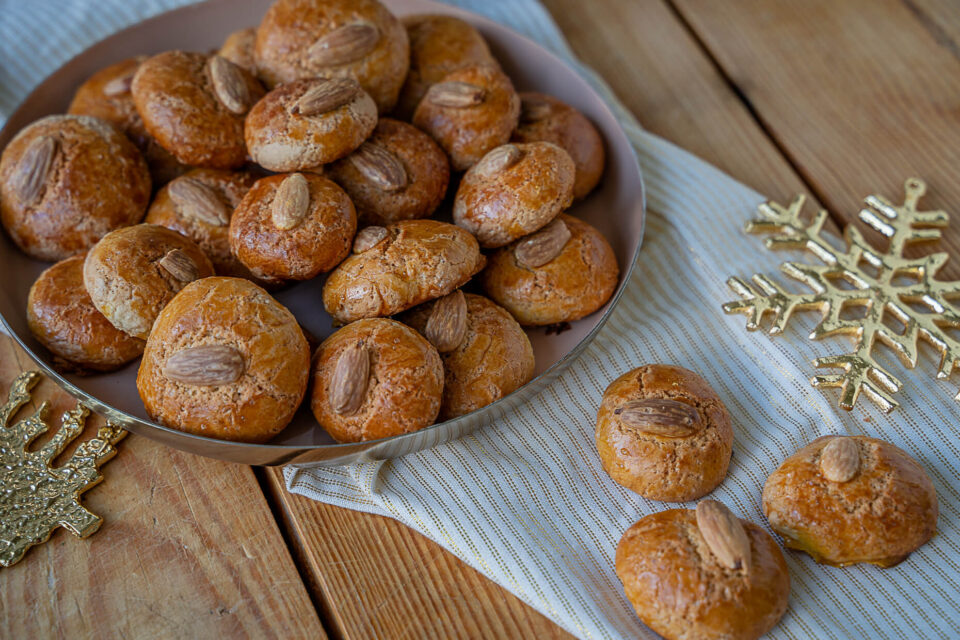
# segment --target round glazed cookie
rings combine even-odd
[[[498,66],[482,36],[472,25],[456,17],[444,15],[412,15],[401,18],[407,32],[410,45],[410,68],[401,91],[395,111],[397,117],[406,120],[410,120],[417,106],[431,85],[442,80],[449,73],[465,66],[484,64]]]
[[[83,268],[84,284],[96,308],[118,329],[138,338],[146,339],[157,316],[175,294],[191,281],[212,276],[214,272],[211,262],[195,243],[179,233],[158,225],[141,224],[119,229],[108,234],[90,250],[86,257]]]
[[[509,78],[495,66],[485,64],[464,67],[448,74],[439,82],[431,86],[415,110],[413,124],[430,134],[450,156],[453,168],[459,171],[466,170],[493,149],[509,141],[510,135],[516,127],[520,110],[520,101]]]
[[[430,137],[412,125],[388,118],[379,119],[372,136],[352,154],[330,166],[328,175],[347,191],[357,208],[358,217],[362,224],[386,224],[400,220],[429,217],[444,199],[449,180],[449,163],[445,154]]]
[[[677,502],[694,500],[708,494],[721,483],[726,475],[732,451],[733,434],[729,415],[720,398],[702,377],[684,368],[667,365],[646,365],[621,375],[605,389],[596,422],[596,445],[604,468],[613,480],[648,499]]]
[[[244,165],[246,158],[243,131],[244,117],[249,109],[264,94],[261,85],[249,72],[220,56],[169,50],[147,59],[136,72],[131,87],[134,102],[148,133],[182,163],[203,167],[229,169]]]
[[[257,31],[254,52],[256,65],[261,78],[271,87],[303,78],[315,77],[356,79],[377,104],[380,113],[388,113],[395,104],[409,66],[409,48],[406,30],[392,13],[376,0],[277,0],[267,11]]]
[[[444,368],[444,389],[440,417],[441,421],[469,413],[498,400],[532,380],[535,368],[534,354],[528,338],[519,325],[507,311],[483,296],[463,293],[458,290],[438,300],[424,304],[404,314],[400,319],[424,335],[439,350]]]
[[[298,280],[307,280],[332,269],[349,254],[356,229],[356,216],[352,202],[343,190],[330,180],[317,175],[296,173],[270,176],[258,180],[247,193],[235,211],[229,229],[231,250],[254,275],[268,278]]]
[[[256,176],[248,171],[231,171],[211,169],[195,169],[168,184],[157,193],[148,211],[144,222],[163,226],[178,232],[194,241],[210,259],[218,275],[245,277],[252,277],[249,271],[231,252],[229,242],[229,224],[235,208],[256,180]]]
[[[147,342],[137,379],[137,388],[149,416],[161,424],[190,433],[220,439],[256,443],[265,442],[282,430],[292,419],[305,394],[309,377],[310,357],[308,345],[294,316],[265,291],[246,279],[212,277],[190,283],[172,299],[159,315]]]
[[[483,248],[496,248],[541,229],[572,203],[575,168],[570,156],[561,148],[549,142],[537,142],[526,144],[507,144],[493,149],[467,171],[460,183],[453,207],[454,222],[474,234]]]
[[[52,262],[85,251],[111,230],[138,222],[142,219],[150,196],[151,184],[148,168],[141,155],[131,141],[112,125],[102,120],[86,116],[48,116],[29,125],[14,137],[0,156],[0,215],[4,227],[20,249],[32,257]]]
[[[344,324],[363,318],[393,315],[421,303],[447,294],[463,285],[484,266],[485,260],[474,237],[467,232],[454,225],[433,220],[407,220],[380,227],[367,227],[359,232],[353,246],[353,253],[330,274],[323,287],[323,302],[328,313],[337,321]]]
[[[613,250],[600,232],[587,223],[565,214],[560,214],[555,220],[536,233],[497,250],[489,256],[489,263],[481,278],[482,285],[488,296],[508,310],[524,326],[548,325],[576,320],[595,312],[605,304],[616,288],[619,271]]]
[[[644,623],[667,640],[755,640],[772,629],[787,610],[790,587],[788,569],[782,553],[773,538],[757,525],[738,518],[719,502],[704,500],[694,510],[672,509],[645,516],[626,531],[616,548],[615,567],[627,597]]]
[[[219,51],[218,54],[254,75],[256,75],[256,69],[254,57],[254,48],[256,36],[256,28],[251,27],[233,32],[226,38]]]
[[[442,364],[435,348],[414,330],[398,322],[384,318],[358,320],[338,330],[321,344],[314,357],[311,408],[319,424],[338,442],[356,442],[392,436],[419,430],[433,423],[439,410],[444,381]]]
[[[83,284],[83,254],[65,259],[46,269],[31,287],[27,304],[27,317],[29,328],[36,339],[54,355],[55,364],[67,369],[111,371],[140,356],[145,342],[119,331],[95,308]]]
[[[126,134],[141,152],[149,167],[153,185],[155,189],[189,169],[180,163],[148,134],[134,104],[130,88],[134,74],[147,56],[139,56],[109,66],[94,74],[78,88],[68,109],[68,114],[92,116],[109,122]]]
[[[290,171],[311,169],[338,159],[352,152],[370,135],[377,123],[376,105],[353,79],[334,79],[312,78],[287,83],[270,92],[252,108],[245,125],[246,144],[254,161],[271,171]]]
[[[896,565],[935,535],[938,513],[938,502],[932,482],[921,465],[901,449],[885,441],[863,436],[825,436],[817,439],[788,458],[768,478],[763,491],[763,510],[772,528],[784,537],[785,546],[807,552],[818,562],[839,566],[857,563],[869,563],[884,567]]]
[[[520,93],[521,103],[521,112],[519,124],[512,137],[515,142],[525,143],[538,142],[551,142],[561,147],[570,155],[576,168],[573,195],[575,199],[583,198],[596,187],[603,173],[605,165],[605,153],[602,139],[593,124],[580,112],[554,97],[534,92]]]

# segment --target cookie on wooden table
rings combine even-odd
[[[219,50],[218,54],[256,76],[256,69],[254,53],[256,34],[256,28],[252,27],[233,32],[227,37]]]
[[[306,393],[310,366],[310,355],[306,340],[294,316],[264,290],[246,279],[212,277],[192,282],[176,295],[159,315],[147,342],[137,379],[137,388],[149,416],[161,424],[193,434],[228,440],[258,443],[267,441],[281,431],[292,419]]]
[[[448,74],[429,88],[415,110],[413,124],[430,134],[449,155],[454,169],[460,171],[468,169],[490,151],[508,141],[517,124],[520,110],[520,101],[509,78],[494,65],[480,64],[461,68]]]
[[[694,372],[674,365],[644,365],[618,377],[605,390],[596,421],[596,445],[604,468],[614,481],[647,498],[661,501],[684,502],[702,497],[718,486],[726,476],[731,455],[733,436],[729,413],[720,398],[705,380]]]
[[[606,303],[616,288],[619,270],[613,250],[600,232],[589,224],[566,214],[561,214],[544,228],[493,252],[481,277],[482,285],[487,295],[506,309],[524,326],[550,325],[580,319],[596,311]]]
[[[377,0],[276,0],[267,11],[258,29],[254,50],[256,67],[261,78],[271,87],[301,79],[314,77],[355,79],[374,100],[380,113],[388,113],[395,104],[409,66],[409,48],[406,30],[394,15]]]
[[[144,349],[144,341],[130,336],[114,327],[95,307],[83,284],[84,255],[77,255],[63,260],[46,269],[31,287],[27,303],[27,317],[29,328],[36,339],[54,355],[56,364],[67,370],[88,371],[112,371],[139,357]]]
[[[403,16],[402,22],[407,31],[410,47],[410,67],[394,111],[396,117],[406,120],[411,119],[417,106],[429,88],[450,73],[462,67],[479,64],[498,65],[481,34],[469,23],[453,16],[433,14]]]
[[[410,124],[387,118],[381,118],[370,138],[347,157],[329,166],[328,175],[345,189],[356,206],[358,218],[363,225],[386,224],[400,220],[429,217],[443,201],[448,186],[450,170],[447,156],[429,136]]]
[[[515,142],[526,143],[542,141],[553,143],[563,148],[571,157],[576,168],[573,195],[575,199],[582,199],[597,186],[605,168],[605,152],[602,138],[591,122],[579,111],[556,98],[545,94],[533,92],[521,92],[520,97],[522,102],[519,124],[512,137]]]
[[[787,609],[790,587],[788,570],[783,554],[772,537],[757,525],[736,517],[723,503],[704,499],[695,510],[672,509],[645,516],[625,532],[616,549],[615,567],[627,597],[644,623],[667,640],[756,640],[774,628]]]
[[[231,251],[257,277],[285,280],[307,280],[336,267],[350,252],[356,229],[356,217],[354,207],[346,193],[330,179],[308,173],[270,175],[257,181],[238,204],[230,223],[229,235]]]
[[[370,318],[349,324],[338,330],[321,344],[314,357],[311,409],[320,425],[338,442],[356,442],[392,436],[419,430],[433,423],[440,408],[444,379],[443,366],[436,350],[428,341],[408,326],[387,318]]]
[[[225,169],[237,168],[245,164],[247,155],[243,134],[244,118],[252,105],[263,95],[263,88],[251,73],[220,56],[178,51],[169,51],[154,56],[143,62],[135,74],[131,87],[134,102],[148,133],[182,163],[195,166]]]
[[[126,134],[142,153],[149,167],[154,189],[189,170],[149,135],[135,106],[131,91],[132,80],[137,70],[147,56],[139,56],[110,65],[94,74],[78,88],[68,109],[69,114],[97,117],[113,124]]]
[[[763,510],[772,528],[784,537],[785,546],[806,552],[819,562],[839,566],[860,563],[889,567],[899,563],[934,536],[938,517],[938,502],[932,482],[923,467],[904,451],[885,441],[864,436],[826,436],[817,439],[788,458],[768,478],[763,491]]]
[[[366,227],[358,233],[353,246],[353,253],[330,274],[323,288],[323,303],[328,313],[338,322],[346,323],[363,318],[393,315],[424,302],[446,295],[464,284],[485,265],[485,260],[474,237],[454,224],[424,219],[400,221],[383,227],[378,226]]]
[[[138,338],[146,339],[157,316],[175,294],[190,282],[214,275],[213,265],[196,243],[178,232],[154,224],[141,224],[119,229],[108,234],[95,245],[86,256],[83,269],[85,286],[96,308],[118,329]]]
[[[439,350],[444,368],[444,382],[443,401],[440,412],[440,420],[446,420],[472,412],[496,401],[524,385],[532,379],[535,368],[534,354],[529,339],[517,322],[506,310],[485,297],[458,290],[440,299],[419,306],[400,316],[400,320],[413,327],[427,338]]]
[[[475,235],[483,248],[497,248],[530,234],[545,226],[572,203],[575,168],[570,156],[560,146],[547,142],[536,142],[525,144],[506,144],[492,150],[468,170],[461,181],[454,201],[453,216],[455,223]]]
[[[26,127],[11,140],[0,157],[0,216],[4,227],[17,246],[28,255],[41,260],[56,261],[86,251],[111,230],[140,222],[150,199],[151,183],[148,167],[134,144],[112,124],[90,116],[55,115],[43,118]]]
[[[354,79],[347,78],[308,78],[287,83],[269,92],[251,110],[246,120],[245,133],[246,144],[254,161],[272,171],[308,170],[342,158],[357,148],[370,135],[377,123],[376,104]]]

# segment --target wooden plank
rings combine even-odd
[[[864,195],[880,192],[895,200],[902,196],[903,180],[909,176],[923,177],[930,187],[924,206],[956,211],[960,202],[960,182],[956,178],[956,168],[960,162],[960,130],[957,107],[960,90],[960,61],[950,39],[937,36],[937,12],[945,3],[929,2],[929,14],[916,10],[922,3],[899,0],[813,0],[773,3],[756,0],[736,0],[720,3],[704,0],[673,0],[681,13],[752,106],[768,130],[832,213],[847,220],[855,217]],[[954,216],[944,244],[956,256],[960,248],[960,214]],[[960,277],[960,260],[954,259],[942,275]],[[938,31],[946,34],[958,24],[954,7],[952,27]]]
[[[222,637],[325,638],[325,633],[257,481],[250,468],[194,456],[163,447],[147,439],[131,435],[120,442],[118,455],[104,466],[105,481],[85,494],[84,504],[106,521],[99,531],[86,540],[79,540],[60,528],[46,544],[32,548],[18,564],[0,571],[0,638],[218,638]],[[33,368],[30,360],[9,337],[0,334],[0,397],[5,398],[13,379],[23,370]],[[34,408],[43,400],[51,401],[51,416],[56,417],[76,403],[46,378],[35,387]],[[88,438],[103,421],[92,415],[81,439]]]
[[[275,500],[282,507],[284,524],[288,528],[300,566],[313,573],[314,599],[325,602],[326,623],[333,633],[344,638],[440,639],[467,638],[523,638],[556,639],[572,637],[544,617],[425,537],[389,518],[363,514],[316,502],[285,490],[281,470],[270,469],[265,472]]]

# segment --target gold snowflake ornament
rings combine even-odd
[[[877,342],[887,345],[909,369],[917,366],[919,341],[925,340],[941,353],[938,378],[948,378],[960,359],[960,343],[948,332],[960,326],[960,316],[949,300],[960,297],[960,282],[933,279],[949,258],[945,252],[917,258],[904,257],[904,249],[915,242],[938,240],[949,219],[944,211],[917,211],[917,203],[927,188],[920,179],[912,178],[905,182],[905,202],[898,207],[879,195],[868,196],[858,218],[890,240],[886,252],[874,249],[851,224],[844,232],[845,248],[839,249],[825,237],[822,229],[828,214],[821,209],[808,224],[799,217],[805,200],[800,195],[787,207],[771,202],[759,206],[760,218],[747,224],[746,232],[772,234],[764,242],[769,249],[801,249],[813,254],[823,264],[813,265],[786,261],[780,268],[785,275],[809,287],[810,293],[789,293],[763,274],[752,277],[752,285],[734,276],[727,283],[742,299],[722,305],[725,312],[747,314],[747,330],[757,330],[768,314],[772,316],[769,334],[781,334],[795,311],[819,309],[823,317],[810,336],[811,340],[844,333],[853,337],[854,351],[845,355],[816,358],[814,366],[843,369],[840,373],[814,376],[811,381],[815,387],[840,387],[840,407],[851,411],[861,392],[888,413],[898,405],[891,395],[899,391],[903,383],[876,361],[872,354]]]
[[[103,519],[81,506],[80,495],[103,479],[97,468],[116,453],[115,445],[127,432],[110,425],[100,428],[96,437],[82,443],[66,463],[56,468],[51,466],[53,459],[82,432],[89,410],[80,405],[63,415],[61,427],[51,440],[36,451],[28,450],[30,443],[49,429],[45,421],[48,405],[45,401],[34,414],[10,426],[11,419],[31,398],[30,390],[40,380],[37,372],[25,372],[18,376],[10,390],[7,403],[0,409],[0,565],[9,566],[19,561],[29,547],[46,541],[57,527],[63,526],[81,539],[91,535],[100,527]]]

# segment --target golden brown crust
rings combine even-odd
[[[579,111],[556,98],[545,94],[533,92],[521,92],[520,96],[522,104],[519,124],[512,137],[514,141],[525,143],[538,141],[551,142],[563,148],[571,157],[576,168],[573,195],[575,199],[581,199],[595,188],[602,176],[605,165],[605,152],[602,138],[591,122]]]
[[[411,328],[390,319],[372,318],[357,321],[341,328],[323,342],[315,353],[311,406],[313,413],[320,424],[337,442],[354,442],[382,438],[419,430],[433,423],[439,410],[444,381],[443,366],[435,348]],[[369,353],[370,371],[368,384],[362,402],[355,413],[344,415],[334,412],[330,398],[330,386],[337,360],[344,349],[360,341]]]
[[[304,218],[295,227],[284,230],[277,228],[272,219],[272,208],[277,189],[290,174],[280,174],[263,178],[256,182],[237,207],[230,224],[230,245],[233,253],[255,276],[281,279],[306,280],[333,269],[349,254],[356,227],[356,216],[353,205],[346,193],[329,179],[314,174],[303,173],[309,192],[309,204]]]
[[[247,161],[243,135],[244,115],[231,112],[216,97],[207,64],[210,57],[203,54],[178,51],[169,51],[154,56],[143,62],[134,77],[131,89],[135,105],[149,134],[182,163],[202,167],[229,169],[242,166]],[[251,105],[263,95],[263,89],[257,80],[246,70],[237,68],[245,83]]]
[[[96,117],[72,116],[47,116],[26,127],[11,140],[0,158],[0,213],[3,225],[18,247],[33,258],[50,261],[59,260],[85,251],[113,229],[136,223],[143,217],[150,196],[151,186],[148,168],[137,148],[114,126]],[[56,140],[56,151],[41,193],[32,203],[23,202],[15,187],[17,177],[22,171],[21,162],[32,143],[45,135]]]
[[[146,339],[157,316],[166,305],[187,283],[172,276],[160,263],[170,251],[178,250],[186,254],[195,266],[198,278],[211,277],[214,272],[211,262],[194,242],[179,233],[158,225],[141,224],[116,230],[106,236],[87,254],[84,265],[84,284],[95,306],[116,328],[138,338]]]
[[[402,22],[407,31],[410,45],[410,68],[401,91],[394,113],[399,119],[410,120],[417,106],[431,85],[442,80],[444,76],[462,67],[479,64],[498,66],[481,34],[470,24],[456,17],[444,15],[422,14],[402,17]]]
[[[433,220],[408,220],[387,225],[387,238],[367,251],[349,256],[330,274],[323,288],[323,300],[326,310],[337,322],[346,323],[363,318],[393,315],[421,303],[447,294],[461,286],[484,267],[485,261],[473,236],[454,225]]]
[[[28,325],[35,338],[57,358],[81,370],[111,371],[140,356],[145,342],[119,331],[95,308],[83,284],[83,254],[63,260],[46,269],[31,287],[27,304]]]
[[[218,54],[250,72],[251,74],[256,75],[256,68],[254,56],[254,48],[256,36],[256,28],[252,27],[233,32],[226,38],[219,51]]]
[[[508,145],[519,151],[519,158],[515,163],[496,171],[487,170],[488,158],[504,152],[502,146],[495,149],[467,171],[460,183],[453,208],[454,222],[474,234],[483,248],[496,248],[541,229],[572,203],[575,168],[569,155],[557,145],[548,142]]]
[[[515,243],[499,249],[490,255],[488,265],[481,277],[482,286],[489,297],[507,309],[524,326],[546,325],[576,320],[596,311],[606,303],[616,288],[619,271],[612,248],[600,232],[589,224],[563,213],[557,217],[564,221],[571,233],[571,237],[556,258],[537,268],[524,267],[518,262],[514,254]]]
[[[196,242],[213,264],[218,275],[251,278],[252,274],[231,252],[229,242],[229,219],[223,224],[215,224],[190,214],[189,210],[174,202],[170,195],[171,185],[167,185],[157,193],[147,212],[145,223],[161,225],[178,232]],[[249,171],[231,171],[211,169],[193,169],[177,180],[194,180],[211,188],[224,203],[226,213],[231,217],[233,211],[256,180],[256,175]]]
[[[249,281],[235,278],[214,277],[196,281],[184,288],[161,312],[148,340],[137,378],[137,387],[149,416],[163,425],[202,436],[245,442],[265,442],[282,430],[291,420],[305,395],[309,376],[309,347],[293,315],[266,292]],[[234,347],[242,354],[244,363],[243,373],[235,382],[214,386],[184,384],[166,377],[163,372],[169,357],[183,349],[212,344]]]
[[[596,427],[596,443],[603,467],[614,481],[649,499],[676,502],[694,500],[708,494],[721,483],[726,475],[731,455],[733,436],[729,415],[721,400],[705,380],[695,373],[684,368],[667,365],[645,365],[620,376],[606,388],[598,413]],[[669,437],[647,433],[624,423],[617,411],[629,402],[652,398],[669,399],[695,407],[702,428],[688,437]]]
[[[440,354],[444,368],[444,391],[439,420],[443,421],[472,412],[496,401],[524,385],[532,379],[535,368],[534,354],[528,338],[520,326],[507,311],[487,298],[472,294],[465,294],[467,309],[467,329],[462,341],[454,350]],[[406,312],[400,319],[423,334],[435,302],[430,302]]]
[[[125,133],[141,152],[149,167],[154,188],[161,186],[189,169],[161,146],[148,134],[142,120],[136,110],[130,88],[133,76],[147,56],[139,56],[109,66],[97,72],[79,87],[68,109],[68,114],[96,117],[111,123]]]
[[[381,225],[401,220],[429,217],[443,201],[448,186],[450,170],[447,156],[430,137],[412,125],[388,118],[381,118],[368,142],[378,145],[394,155],[403,166],[406,176],[406,185],[399,190],[385,190],[360,171],[349,156],[329,166],[329,176],[347,191],[357,208],[358,217],[362,225],[376,224]]]
[[[772,528],[782,535],[786,546],[807,552],[819,562],[840,566],[862,562],[887,567],[896,564],[931,539],[935,532],[938,515],[938,504],[933,484],[921,465],[904,451],[885,441],[863,436],[852,436],[860,453],[860,471],[849,481],[841,483],[828,481],[820,471],[819,463],[822,450],[837,435],[817,439],[786,459],[768,478],[763,491],[763,510]]]
[[[442,78],[442,82],[459,82],[482,88],[484,92],[483,100],[478,105],[463,107],[442,106],[431,101],[429,95],[421,100],[413,116],[413,124],[430,134],[450,156],[453,168],[459,171],[466,170],[491,150],[509,141],[510,135],[516,127],[520,111],[520,101],[509,78],[493,65],[473,65],[453,71]]]
[[[353,151],[370,135],[377,123],[376,105],[368,94],[361,90],[349,102],[326,113],[310,116],[292,112],[299,99],[309,90],[329,82],[320,78],[308,78],[287,83],[271,91],[252,108],[246,120],[245,131],[246,144],[254,161],[271,171],[291,171],[311,169],[343,157]]]
[[[254,54],[258,72],[266,84],[271,87],[306,77],[350,77],[356,79],[377,104],[380,113],[387,113],[393,108],[409,66],[409,49],[406,31],[396,17],[377,0],[277,0],[267,11],[257,31]],[[364,22],[375,27],[379,35],[375,45],[366,55],[357,60],[336,66],[324,66],[311,60],[309,49],[321,38],[341,27]]]
[[[694,510],[671,509],[644,517],[625,532],[616,549],[615,567],[626,594],[642,621],[657,633],[671,640],[754,640],[771,630],[786,611],[790,589],[788,569],[782,553],[772,537],[755,524],[740,519],[750,540],[751,556],[749,572],[727,568],[718,562],[698,529]]]

